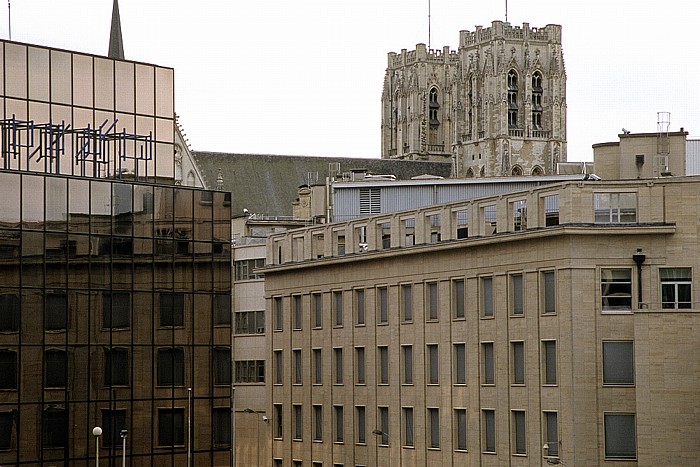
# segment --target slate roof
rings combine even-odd
[[[281,216],[292,216],[292,203],[298,196],[299,186],[309,183],[308,176],[309,172],[318,174],[318,182],[323,184],[329,172],[329,163],[340,163],[340,173],[362,168],[373,174],[394,174],[398,180],[407,180],[415,176],[426,174],[449,177],[451,172],[451,162],[412,161],[381,159],[369,159],[249,154],[221,153],[193,151],[193,155],[204,177],[208,189],[216,189],[218,169],[221,169],[223,176],[223,190],[232,192],[232,212],[237,213],[246,208],[252,213]]]

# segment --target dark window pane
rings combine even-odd
[[[15,412],[0,412],[0,450],[7,450],[12,448],[12,442],[13,434],[15,423]]]
[[[66,352],[61,350],[47,350],[44,354],[44,374],[45,378],[44,385],[47,388],[60,388],[65,387],[66,383],[67,365],[66,356]]]
[[[544,341],[545,365],[545,384],[556,384],[557,382],[556,345],[556,341]]]
[[[50,293],[45,296],[45,330],[63,330],[67,328],[68,308],[68,304],[67,295],[62,293],[58,294]]]
[[[629,385],[634,384],[634,353],[632,341],[624,342],[603,342],[603,380],[604,384],[621,385]]]
[[[515,446],[515,454],[526,454],[526,435],[525,412],[523,411],[514,411],[513,415]]]
[[[129,328],[130,322],[131,296],[129,292],[103,292],[103,328]]]
[[[513,371],[513,384],[524,384],[524,373],[525,369],[524,362],[524,346],[523,342],[513,342],[512,345]]]
[[[484,365],[484,384],[495,384],[494,360],[493,343],[485,343],[482,347],[483,351]]]
[[[214,325],[231,324],[231,298],[230,294],[215,294],[213,298],[214,314],[213,312],[214,320]]]
[[[553,313],[556,311],[555,284],[555,279],[554,272],[543,272],[544,292],[544,313]]]
[[[483,316],[488,317],[492,317],[494,312],[493,305],[493,285],[492,278],[483,278],[482,282],[483,300],[482,304],[483,306]]]
[[[231,440],[231,412],[230,408],[213,408],[213,424],[214,444],[217,446],[230,446]]]
[[[557,412],[545,412],[546,433],[546,437],[545,441],[548,446],[548,452],[549,456],[558,456],[558,427]]]
[[[105,349],[105,386],[127,386],[129,383],[129,363],[128,350],[124,348],[115,348],[111,349]]]
[[[216,348],[213,352],[213,360],[214,384],[218,385],[229,384],[231,383],[231,353],[229,348]]]
[[[182,349],[176,348],[158,349],[158,372],[157,385],[162,386],[169,385],[180,386],[184,386],[184,353]]]
[[[512,314],[517,315],[522,315],[524,310],[523,303],[523,292],[522,275],[515,275],[511,277],[512,283],[512,297],[513,301],[512,308]]]
[[[184,322],[184,294],[180,293],[160,293],[160,326],[183,326]]]
[[[605,430],[605,454],[606,458],[624,458],[629,459],[636,458],[636,441],[635,418],[634,414],[607,414],[604,416]]]
[[[158,423],[159,432],[158,433],[158,442],[159,446],[177,446],[184,445],[184,409],[159,409],[158,414],[159,418]]]
[[[105,447],[121,446],[122,444],[121,431],[127,429],[126,418],[126,410],[102,410],[102,429],[103,427],[102,444]]]
[[[13,332],[19,330],[19,322],[20,302],[18,294],[14,293],[7,293],[5,294],[0,294],[0,332]]]
[[[7,350],[0,350],[0,389],[17,389],[17,355],[15,351]]]
[[[495,427],[495,414],[493,410],[483,410],[484,420],[484,450],[487,452],[496,452]]]
[[[456,445],[457,449],[462,450],[467,450],[467,437],[466,414],[466,409],[455,409],[456,424],[457,428],[456,437]]]
[[[465,316],[464,287],[464,280],[454,280],[455,306],[455,318],[462,318]],[[437,319],[437,284],[430,284],[429,294],[430,292],[430,319]],[[435,311],[433,312],[433,307]]]
[[[42,442],[44,448],[62,448],[66,446],[68,429],[67,424],[67,417],[64,409],[58,408],[48,408],[43,413],[43,421],[42,425],[43,443]]]

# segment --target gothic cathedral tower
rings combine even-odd
[[[418,44],[415,51],[402,50],[401,54],[389,53],[382,97],[382,158],[389,158],[452,161],[454,177],[470,177],[555,174],[557,163],[566,161],[566,80],[561,43],[561,26],[551,25],[537,29],[524,23],[522,28],[495,20],[490,28],[477,27],[475,32],[461,31],[458,53],[446,47],[441,50],[427,50],[425,44]]]

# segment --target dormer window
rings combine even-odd
[[[508,124],[509,128],[518,128],[518,74],[513,70],[508,72],[507,81],[508,110]]]

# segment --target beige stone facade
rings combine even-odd
[[[566,162],[566,77],[562,52],[561,25],[548,25],[542,28],[532,28],[525,22],[521,28],[495,20],[489,28],[477,27],[475,31],[461,31],[459,49],[430,50],[420,43],[414,51],[402,50],[400,54],[389,53],[382,97],[382,158],[421,159],[453,162],[453,176],[460,177],[555,174],[557,162]]]
[[[620,466],[695,465],[700,454],[699,389],[700,385],[696,270],[700,267],[697,236],[700,178],[690,177],[622,182],[568,182],[527,191],[320,226],[270,236],[264,280],[270,321],[267,334],[270,366],[268,376],[273,466],[312,465],[388,466],[437,465],[543,466],[546,455],[567,466],[615,465]]]

